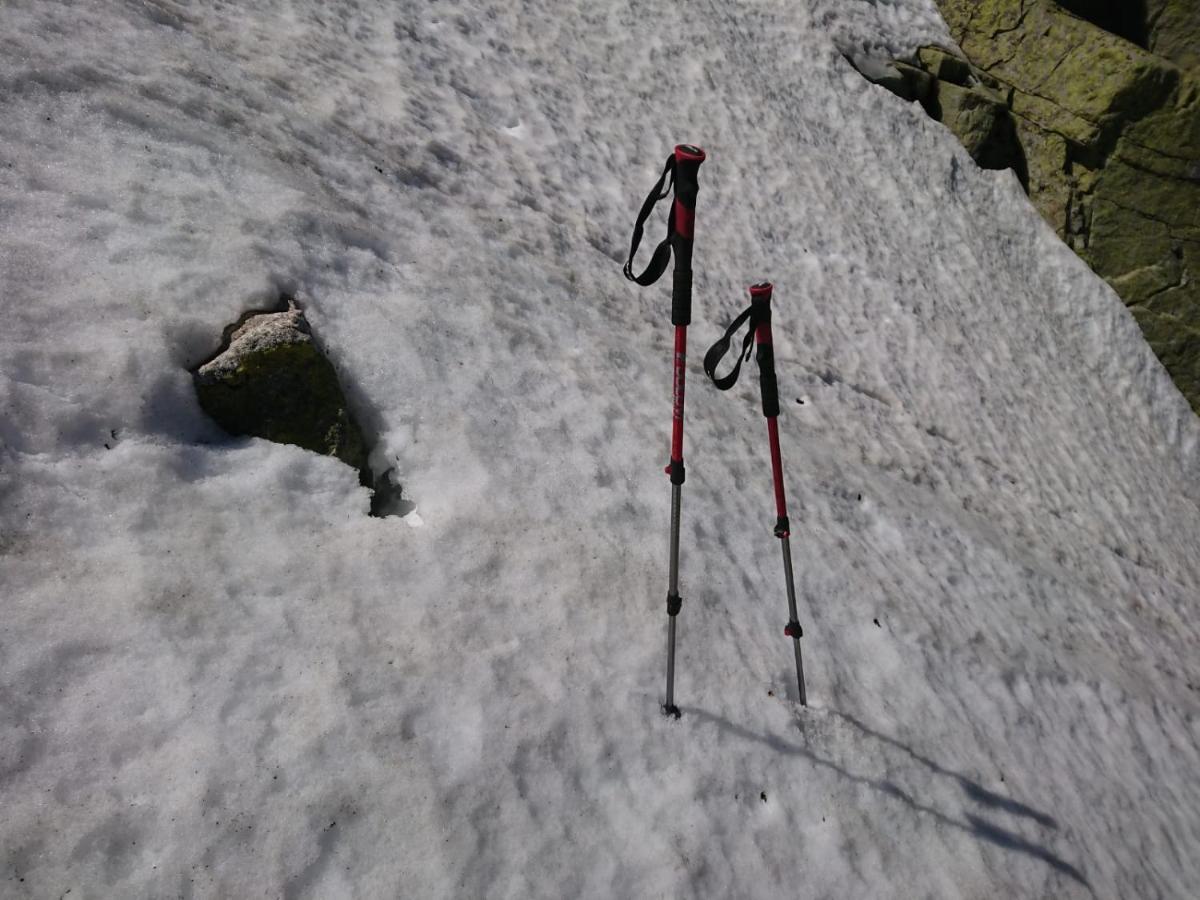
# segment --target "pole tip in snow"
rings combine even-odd
[[[681,718],[681,712],[677,705],[669,704],[664,704],[661,709],[665,715],[678,719]]]

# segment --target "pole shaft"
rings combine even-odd
[[[674,679],[676,632],[679,601],[678,585],[679,563],[679,543],[683,465],[683,434],[685,394],[687,329],[685,325],[677,325],[675,329],[673,361],[673,397],[671,450],[669,472],[672,476],[669,564],[667,659],[667,680],[664,710],[669,715],[679,716],[679,711],[674,701]]]
[[[786,500],[784,491],[782,463],[778,432],[777,417],[771,417],[767,419],[774,493],[778,518],[787,518]]]
[[[679,537],[681,514],[681,485],[672,485],[671,496],[671,515],[669,577],[669,594],[673,595],[678,593],[679,545]]]
[[[781,538],[788,605],[790,621],[797,622],[798,618],[789,538],[785,536]],[[802,706],[806,706],[806,693],[799,635],[792,635],[796,667],[799,699]]]
[[[807,706],[800,640],[802,632],[798,619],[790,545],[790,527],[787,512],[777,418],[779,413],[778,388],[775,370],[771,326],[771,302],[773,287],[768,281],[750,287],[752,307],[756,313],[756,338],[763,412],[767,420],[774,494],[777,516],[774,534],[781,540],[789,617],[785,633],[792,637],[796,667],[799,700],[802,706]]]
[[[669,573],[669,597],[678,596],[679,538],[681,511],[681,485],[673,483],[671,495],[671,519]],[[674,702],[674,679],[677,613],[668,615],[666,699],[664,709],[668,714],[677,714],[678,710]]]
[[[687,328],[684,324],[675,326],[673,359],[672,426],[672,433],[670,458],[673,463],[681,463],[683,459],[684,411],[686,373]]]
[[[667,668],[666,699],[663,710],[668,714],[673,715],[677,709],[674,703],[674,673],[676,638],[676,616],[669,616],[668,621],[667,654]]]
[[[676,621],[682,602],[678,593],[679,547],[681,489],[685,476],[683,457],[683,441],[687,330],[691,315],[692,285],[692,260],[698,168],[705,158],[705,152],[697,147],[681,144],[674,149],[674,199],[670,237],[673,260],[671,321],[674,326],[672,431],[670,463],[667,469],[672,485],[669,587],[667,602],[668,616],[668,650],[665,712],[678,718],[681,713],[674,702],[674,676]]]

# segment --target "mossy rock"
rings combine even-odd
[[[1027,175],[1026,188],[1032,202],[1044,219],[1064,238],[1068,232],[1068,212],[1071,196],[1071,179],[1068,173],[1068,143],[1061,135],[1044,129],[1030,121],[1014,115],[1017,139],[1023,152]]]
[[[937,0],[937,4],[955,41],[960,45],[970,58],[980,65],[987,66],[989,53],[986,47],[975,47],[982,42],[977,36],[989,36],[1009,33],[1018,28],[1022,21],[1023,7],[1021,0]]]
[[[1196,182],[1200,182],[1200,78],[1188,77],[1181,80],[1179,90],[1174,102],[1168,104],[1130,125],[1116,149],[1116,155],[1136,166],[1164,176]]]
[[[943,81],[937,81],[932,101],[934,116],[954,133],[980,167],[990,169],[1014,168],[1024,184],[1026,175],[1024,157],[1012,118],[1006,106],[979,91]]]
[[[1155,301],[1169,293],[1177,293],[1180,289],[1181,267],[1177,259],[1170,255],[1162,262],[1135,269],[1108,281],[1127,304],[1133,305]]]
[[[868,80],[883,87],[905,100],[924,102],[931,90],[933,79],[922,69],[902,61],[887,61],[867,56],[848,57],[852,65]]]
[[[1200,328],[1191,327],[1177,317],[1141,307],[1134,307],[1132,311],[1148,342],[1194,410],[1200,414]]]
[[[1170,60],[1184,70],[1200,75],[1200,4],[1193,0],[1148,0],[1146,11],[1148,26],[1148,46],[1151,51]]]
[[[1200,226],[1200,181],[1164,176],[1129,163],[1120,156],[1110,160],[1097,180],[1093,192],[1097,201],[1104,199],[1129,208],[1150,219],[1161,222],[1173,229]]]
[[[913,100],[925,103],[934,90],[935,80],[931,75],[922,69],[912,65],[897,61],[892,65],[902,78],[903,89],[904,93],[894,90],[892,91],[907,99]]]
[[[362,473],[366,472],[366,451],[362,433],[351,413],[333,367],[317,346],[302,312],[297,309],[252,316],[231,334],[228,347],[193,374],[200,406],[229,434],[254,436],[334,456]]]
[[[938,0],[939,6],[956,40],[974,65],[1014,89],[1013,112],[1084,147],[1104,141],[1122,122],[1160,106],[1175,87],[1180,73],[1175,66],[1125,40],[1068,13],[1049,0]]]
[[[1107,279],[1117,279],[1149,266],[1167,265],[1171,257],[1172,241],[1168,226],[1122,204],[1098,196],[1092,202],[1088,246],[1085,258],[1096,272]],[[1146,297],[1136,295],[1132,297],[1125,296],[1126,302],[1139,302]]]
[[[1142,304],[1151,311],[1172,316],[1189,327],[1200,329],[1200,278],[1196,277],[1200,270],[1200,241],[1175,241],[1172,250],[1172,259],[1165,265],[1167,282],[1156,291],[1149,293]]]
[[[1200,77],[1200,4],[1192,0],[1149,0],[1141,22],[1133,4],[1084,0],[1065,2],[1070,12],[1050,0],[935,0],[970,66],[964,84],[972,86],[980,69],[1009,88],[1008,101],[1027,168],[1029,194],[1037,209],[1134,310],[1151,344],[1194,407],[1200,410]],[[962,62],[951,51],[917,51],[922,65],[952,81],[964,81]],[[981,130],[978,122],[968,119],[967,137]]]
[[[935,78],[965,87],[970,85],[972,74],[972,68],[969,62],[944,48],[935,46],[923,46],[917,50],[917,57],[921,68]]]

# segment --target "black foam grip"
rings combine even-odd
[[[691,259],[691,242],[676,234],[673,238],[675,261],[672,276],[672,305],[671,320],[673,325],[689,325],[691,316],[692,282]]]
[[[773,351],[773,346],[769,343],[759,343],[756,352],[756,359],[759,368],[762,405],[764,416],[769,418],[779,416],[778,390]],[[753,311],[752,320],[754,328],[764,326],[769,330],[771,323],[771,296],[769,292],[752,294],[751,307]]]
[[[759,344],[756,353],[756,358],[760,372],[760,385],[763,413],[765,417],[777,417],[780,411],[778,397],[778,392],[772,345],[768,344]]]
[[[672,297],[672,325],[690,325],[691,315],[692,271],[692,227],[685,227],[686,235],[676,232],[672,238],[674,258]],[[698,170],[702,160],[676,158],[674,177],[674,198],[683,208],[695,212],[698,190]]]

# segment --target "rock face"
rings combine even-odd
[[[1147,46],[1151,51],[1172,61],[1181,68],[1193,75],[1200,74],[1200,5],[1193,0],[1149,0],[1146,5],[1146,30]]]
[[[858,67],[868,77],[909,100],[919,100],[930,114],[951,128],[983,168],[1013,167],[1041,215],[1127,302],[1152,346],[1194,408],[1200,413],[1200,4],[1192,0],[1062,0],[936,0],[960,50],[923,47],[914,59]]]
[[[245,320],[229,337],[228,347],[193,373],[199,401],[206,413],[231,434],[255,436],[335,456],[360,472],[360,480],[369,478],[363,434],[350,412],[333,366],[317,347],[302,311],[293,306],[286,311],[255,315]]]

